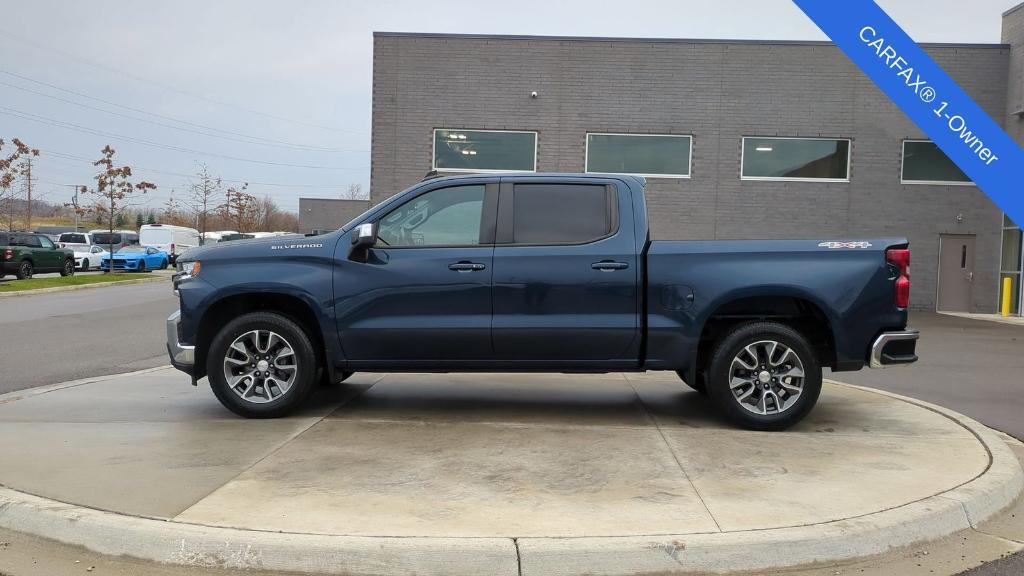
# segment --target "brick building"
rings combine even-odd
[[[913,308],[995,312],[1003,276],[1014,280],[1014,312],[1020,311],[1021,232],[831,42],[590,38],[378,33],[374,34],[371,202],[377,203],[421,179],[432,168],[442,173],[528,170],[542,172],[626,172],[646,175],[653,237],[661,239],[853,238],[868,236],[907,236],[913,246]],[[1019,140],[1024,136],[1024,4],[1003,14],[1003,44],[926,44],[925,49],[977,103]]]

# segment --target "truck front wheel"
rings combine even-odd
[[[757,322],[739,326],[728,333],[715,348],[707,374],[707,390],[714,403],[734,422],[747,429],[772,431],[786,429],[803,419],[816,404],[821,389],[822,377],[819,363],[806,339],[797,331],[783,324],[772,322]]]
[[[234,319],[218,332],[211,343],[207,357],[207,372],[214,394],[225,407],[239,415],[250,418],[271,418],[283,416],[297,408],[308,396],[316,380],[316,355],[309,337],[301,327],[292,320],[282,315],[268,312],[253,312]]]

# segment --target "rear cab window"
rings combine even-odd
[[[589,184],[574,184],[516,183],[513,188],[511,218],[508,209],[503,210],[505,237],[498,240],[502,243],[551,245],[549,244],[583,244],[593,242],[614,234],[618,227],[618,212],[616,191],[613,186]],[[511,227],[511,238],[507,233]]]
[[[88,240],[86,235],[82,233],[64,233],[59,236],[58,241],[62,243],[77,244],[87,244]]]
[[[96,233],[93,238],[95,244],[109,244],[120,245],[122,242],[122,236],[118,233]]]

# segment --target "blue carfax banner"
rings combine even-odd
[[[793,0],[796,4],[906,114],[923,130],[950,159],[1016,223],[1024,223],[1024,151],[872,0]]]

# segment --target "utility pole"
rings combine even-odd
[[[67,185],[73,188],[74,194],[72,200],[72,205],[75,217],[75,231],[77,232],[79,228],[80,210],[79,199],[79,195],[80,185]]]
[[[32,158],[30,156],[25,159],[25,166],[24,170],[26,186],[27,201],[26,226],[26,230],[31,231],[32,227]]]

